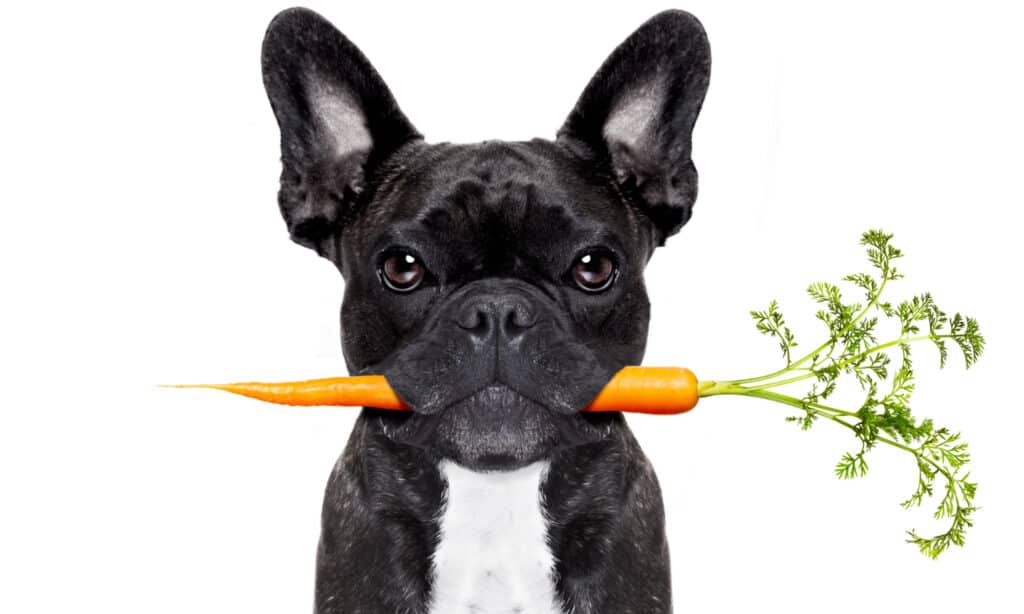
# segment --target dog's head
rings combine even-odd
[[[697,174],[691,159],[691,133],[708,85],[710,57],[706,34],[693,15],[671,10],[651,18],[615,50],[592,79],[554,140],[428,145],[399,108],[384,82],[357,48],[321,16],[301,8],[279,14],[268,27],[262,54],[264,82],[280,128],[283,169],[278,203],[293,239],[336,264],[346,282],[341,318],[344,355],[351,373],[382,373],[415,412],[390,419],[389,435],[398,442],[420,445],[474,468],[509,468],[537,460],[561,446],[590,441],[602,435],[601,420],[615,419],[578,413],[621,367],[642,361],[650,310],[642,273],[653,251],[689,220],[697,191]]]

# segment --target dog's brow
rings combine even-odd
[[[596,246],[604,246],[620,253],[624,252],[623,242],[617,233],[606,227],[592,227],[582,229],[575,233],[571,239],[581,246],[579,247]]]
[[[423,249],[426,244],[432,244],[436,242],[433,236],[428,232],[420,228],[401,225],[392,225],[385,230],[373,241],[372,248],[375,253],[392,246],[402,246],[417,249]]]

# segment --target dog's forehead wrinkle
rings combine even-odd
[[[453,240],[459,243],[461,257],[478,260],[487,254],[487,260],[514,261],[515,253],[526,248],[525,242],[536,243],[536,237],[526,236],[547,234],[551,225],[566,226],[571,218],[565,210],[566,191],[545,158],[530,150],[529,143],[484,142],[470,145],[440,145],[438,154],[421,156],[424,166],[413,168],[403,190],[406,196],[403,200],[384,204],[390,211],[389,217],[393,225],[414,225],[442,240]]]
[[[480,199],[494,205],[502,204],[501,195],[536,192],[537,201],[549,206],[576,204],[582,195],[595,192],[595,181],[592,168],[562,146],[550,141],[537,139],[524,142],[489,141],[471,144],[443,144],[425,145],[406,159],[401,178],[393,186],[401,188],[403,199],[387,198],[378,203],[387,209],[391,218],[409,220],[422,216],[425,210],[437,207],[447,208],[452,203],[449,195],[457,185],[455,201],[466,201],[475,189]],[[396,192],[389,190],[389,196]]]

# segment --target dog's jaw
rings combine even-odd
[[[445,410],[439,422],[433,441],[434,448],[444,457],[476,470],[496,470],[517,468],[539,460],[548,454],[558,441],[558,430],[554,423],[555,416],[545,408],[505,386],[493,385],[485,388]]]
[[[502,385],[493,385],[484,388],[435,414],[427,415],[412,413],[386,425],[384,432],[394,442],[423,449],[434,457],[448,460],[475,471],[504,471],[515,470],[549,458],[559,450],[605,439],[611,432],[611,416],[606,414],[560,414]]]

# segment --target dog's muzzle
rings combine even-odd
[[[413,335],[386,361],[381,370],[401,398],[420,414],[435,414],[484,391],[506,388],[513,393],[553,412],[564,414],[576,413],[591,400],[616,371],[616,365],[603,365],[582,339],[577,339],[569,317],[553,298],[536,286],[517,279],[487,279],[470,283],[454,293],[435,309],[422,328]]]

